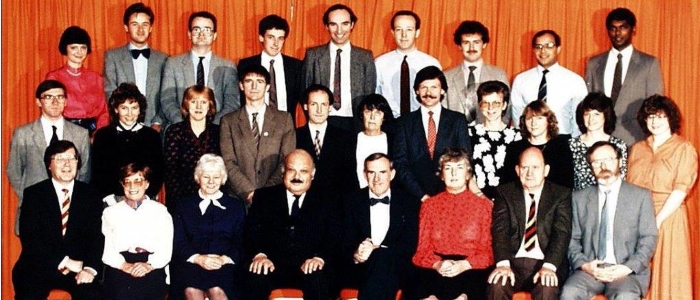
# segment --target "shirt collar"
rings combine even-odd
[[[226,209],[218,200],[223,197],[223,193],[221,191],[217,191],[214,195],[208,196],[208,197],[202,194],[201,188],[200,190],[198,190],[199,197],[202,199],[199,203],[199,207],[202,214],[204,214],[209,205],[211,204],[224,210]]]
[[[476,62],[468,62],[465,60],[464,59],[462,65],[464,70],[467,70],[467,74],[469,71],[469,66],[475,66],[478,68],[474,71],[479,70],[483,67],[484,62],[482,57],[481,59],[480,59]]]
[[[331,41],[332,42],[329,42],[331,52],[336,52],[338,48],[343,50],[342,53],[349,53],[349,52],[351,48],[351,43],[348,41],[345,45],[341,46],[339,46],[335,44]]]
[[[144,47],[138,48],[140,47],[137,47],[130,42],[129,41],[128,48],[130,50],[140,50],[149,49],[149,45],[147,43]]]
[[[601,194],[605,193],[607,191],[619,191],[622,182],[622,178],[618,176],[618,178],[608,186],[605,186],[598,184],[598,193]]]
[[[560,66],[557,61],[553,65],[546,69],[551,71],[550,72],[555,70],[559,68]],[[545,68],[542,66],[538,64],[537,67],[538,73],[540,73],[541,74]]]
[[[282,56],[281,52],[274,56],[271,56],[264,51],[262,51],[261,54],[261,62],[265,62],[269,65],[269,61],[273,59],[277,62],[281,62],[282,60]]]
[[[384,197],[389,197],[390,200],[391,198],[391,189],[389,188],[386,192],[381,195],[377,195],[372,192],[372,191],[368,189],[369,191],[369,197],[371,198],[380,199]]]
[[[70,195],[71,194],[72,194],[74,187],[75,180],[71,180],[68,184],[69,185],[64,185],[53,178],[51,178],[53,186],[57,193],[58,194],[59,194],[63,193],[62,189],[68,189]]]
[[[618,53],[620,53],[624,56],[622,57],[631,57],[632,53],[634,49],[632,45],[627,46],[627,47],[620,51],[614,48],[611,48],[610,53],[613,57],[616,57]]]
[[[199,59],[199,57],[203,56],[205,57],[203,62],[207,62],[208,63],[211,59],[212,55],[212,51],[210,51],[203,55],[200,55],[195,52],[191,50],[190,52],[192,60],[194,63],[198,63]]]
[[[64,126],[64,120],[63,116],[60,116],[58,121],[57,121],[54,123],[51,122],[48,118],[43,115],[41,116],[40,117],[40,121],[42,125],[42,127],[46,127],[50,128],[50,126],[55,126],[59,129],[63,128]]]
[[[318,125],[319,124],[314,124],[310,122],[308,123],[310,131],[310,132],[315,134],[316,129],[317,130],[324,134],[326,130],[328,125],[328,123],[327,121],[322,124]]]

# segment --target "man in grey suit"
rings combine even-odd
[[[180,109],[185,89],[195,84],[207,86],[214,91],[216,108],[217,112],[214,119],[214,123],[218,124],[222,116],[239,108],[240,104],[237,73],[234,63],[212,53],[212,45],[217,37],[217,21],[214,15],[206,11],[191,13],[188,23],[188,35],[192,43],[191,51],[168,59],[165,65],[161,86],[161,107],[167,124],[173,124],[183,120]]]
[[[356,132],[355,128],[359,128],[359,124],[354,123],[353,116],[357,107],[364,96],[375,92],[377,76],[373,56],[371,51],[350,44],[349,39],[358,18],[350,8],[341,4],[337,4],[328,8],[323,15],[323,23],[331,38],[329,43],[306,49],[302,72],[304,89],[314,83],[325,85],[331,89],[334,97],[331,102],[332,107],[328,121],[332,125],[350,131]]]
[[[161,75],[168,56],[164,53],[150,48],[148,42],[155,21],[153,11],[142,3],[134,3],[127,8],[123,17],[124,28],[129,37],[129,41],[126,45],[105,52],[103,74],[106,98],[109,99],[112,92],[122,83],[128,82],[135,83],[141,93],[146,96],[147,102],[145,113],[144,124],[160,132],[163,117],[160,107],[160,97]]]
[[[602,53],[589,59],[586,68],[586,81],[589,92],[602,92],[613,100],[617,121],[613,135],[622,139],[630,146],[637,141],[642,140],[645,136],[636,119],[637,113],[644,99],[655,94],[663,94],[663,82],[659,62],[657,58],[637,50],[631,45],[636,26],[636,16],[627,8],[616,8],[607,15],[606,22],[607,32],[612,45],[610,51]]]
[[[443,101],[443,105],[449,109],[461,113],[465,115],[468,123],[477,120],[477,122],[483,121],[483,117],[477,113],[478,108],[476,90],[480,83],[492,80],[497,80],[509,85],[507,74],[503,69],[496,66],[485,63],[482,56],[483,51],[487,46],[490,40],[488,28],[478,21],[463,21],[459,26],[454,33],[454,42],[462,52],[464,59],[462,63],[446,71],[445,75],[450,88],[447,95]],[[510,120],[510,107],[503,116],[504,123],[509,124]]]
[[[73,142],[76,146],[83,159],[76,178],[84,182],[89,182],[90,175],[89,171],[90,159],[90,142],[87,130],[70,122],[66,122],[62,115],[66,104],[66,97],[65,86],[60,82],[53,80],[45,80],[39,84],[35,92],[36,102],[41,111],[41,116],[36,120],[15,129],[11,140],[10,151],[6,172],[13,190],[19,199],[15,224],[15,234],[19,235],[19,218],[23,192],[25,188],[49,178],[46,168],[42,163],[45,150],[48,145],[59,140],[67,140]]]
[[[650,191],[628,183],[622,179],[620,170],[621,162],[621,153],[619,148],[604,140],[591,146],[587,153],[587,159],[599,184],[573,193],[573,209],[572,236],[568,251],[568,256],[574,272],[564,285],[561,299],[589,299],[599,293],[604,293],[608,299],[641,299],[649,288],[650,274],[649,263],[653,255],[658,238],[658,234]]]
[[[270,73],[260,64],[249,66],[241,71],[239,84],[245,95],[245,106],[222,117],[220,129],[220,149],[226,165],[228,176],[227,186],[236,195],[250,205],[255,190],[264,187],[272,186],[282,183],[284,157],[296,148],[296,137],[293,123],[290,114],[276,109],[271,109],[264,103],[265,95],[269,89]]]

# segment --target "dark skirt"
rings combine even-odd
[[[166,277],[164,269],[154,269],[146,275],[142,277],[134,277],[118,269],[106,266],[105,271],[105,276],[103,285],[106,299],[115,300],[147,300],[164,299],[167,292]],[[130,263],[141,262],[147,262],[149,253],[145,252],[136,254],[127,252],[120,253],[125,257],[126,262]]]

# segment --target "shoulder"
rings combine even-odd
[[[457,76],[457,74],[462,72],[461,69],[462,71],[461,63],[451,68],[446,70],[444,73],[447,78],[451,78]]]
[[[494,73],[501,74],[505,75],[506,73],[504,69],[495,65],[488,64],[484,63],[482,67],[484,71]]]
[[[190,52],[186,52],[169,58],[166,63],[166,66],[169,65],[181,64],[187,62],[189,59],[191,62],[190,56]]]
[[[596,185],[592,185],[580,190],[574,190],[572,193],[572,202],[575,203],[587,202],[587,198],[588,199],[590,194],[598,192],[597,191],[597,187]]]
[[[107,51],[105,51],[104,58],[105,56],[105,60],[111,59],[115,59],[117,57],[115,56],[124,55],[128,53],[128,45],[124,45],[122,46],[116,47],[111,49]]]
[[[356,54],[356,55],[360,55],[364,57],[364,58],[369,57],[371,60],[372,56],[372,52],[371,50],[359,47],[353,45],[352,48],[352,52]]]
[[[549,181],[545,181],[544,187],[543,189],[543,193],[547,192],[548,193],[555,196],[555,198],[560,198],[562,199],[569,198],[573,191],[569,188],[553,183]]]
[[[288,63],[294,65],[299,65],[303,62],[301,60],[295,57],[289,56],[283,54],[282,56],[283,58],[283,63],[288,64]]]
[[[24,192],[26,194],[30,194],[35,193],[44,194],[45,192],[46,191],[53,190],[53,185],[51,179],[46,179],[44,180],[39,182],[26,188]]]
[[[256,55],[255,55],[247,57],[240,59],[238,64],[239,68],[240,68],[251,65],[256,63],[256,61],[260,62],[260,54]]]
[[[535,67],[526,70],[516,75],[514,81],[514,86],[515,84],[515,83],[525,79],[529,76],[537,75],[537,68]]]
[[[641,60],[646,61],[656,61],[657,59],[656,57],[647,53],[640,51],[635,48],[632,55],[634,58],[634,56],[638,56]]]
[[[235,65],[232,61],[223,57],[219,56],[215,54],[212,54],[211,62],[213,66],[214,65],[228,67],[234,67]]]
[[[329,53],[328,43],[324,43],[326,44],[323,44],[307,48],[306,51],[307,56],[310,55],[318,55],[324,52],[324,51],[328,53]]]

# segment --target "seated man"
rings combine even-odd
[[[569,259],[574,272],[563,286],[561,299],[589,299],[599,293],[604,293],[608,299],[641,299],[649,288],[650,276],[649,262],[654,253],[658,237],[653,205],[650,191],[628,183],[622,179],[620,169],[621,150],[610,142],[602,141],[594,144],[588,149],[587,159],[598,182],[598,186],[591,186],[584,190],[576,191],[573,195],[573,207],[572,236],[568,252]]]
[[[81,161],[80,155],[75,145],[70,141],[60,140],[48,145],[44,155],[44,166],[51,177],[25,189],[20,220],[20,238],[22,249],[20,256],[12,271],[12,280],[15,292],[15,299],[46,299],[52,289],[65,290],[71,294],[72,299],[81,300],[100,299],[100,286],[95,278],[98,270],[102,270],[100,258],[102,251],[104,239],[100,231],[102,203],[96,192],[88,184],[75,180]]]
[[[245,252],[250,255],[249,280],[247,286],[248,296],[244,299],[259,300],[267,300],[272,289],[288,287],[303,289],[304,299],[319,300],[326,300],[331,298],[330,286],[335,254],[339,246],[339,215],[333,210],[334,204],[315,190],[309,190],[315,171],[313,160],[306,151],[298,149],[291,152],[285,159],[283,184],[260,189],[255,192],[249,211],[245,232]]]

